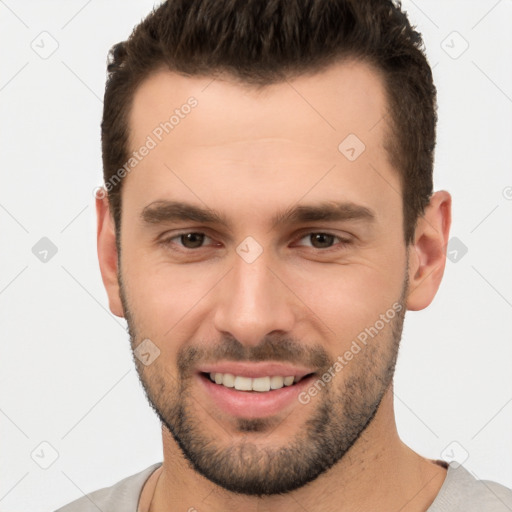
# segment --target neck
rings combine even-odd
[[[437,495],[446,475],[446,469],[418,455],[401,441],[397,432],[394,416],[392,386],[386,393],[376,414],[370,424],[343,458],[329,470],[308,485],[284,495],[261,497],[244,496],[232,493],[207,480],[191,468],[169,432],[163,427],[164,460],[152,500],[150,512],[175,508],[179,510],[195,510],[203,512],[251,510],[281,512],[328,511],[346,512],[356,510],[399,510],[403,512],[425,512]]]

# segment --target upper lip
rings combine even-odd
[[[209,373],[220,373],[253,378],[279,376],[293,376],[297,378],[301,378],[311,373],[314,373],[314,370],[294,365],[274,362],[260,362],[256,363],[238,362],[218,362],[220,363],[205,364],[198,367],[198,372]]]

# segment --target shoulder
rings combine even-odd
[[[155,470],[163,464],[161,462],[152,465],[138,473],[127,477],[111,486],[94,491],[58,509],[54,512],[96,512],[99,510],[107,510],[110,512],[136,512],[137,506],[141,491],[146,481]]]
[[[451,463],[448,468],[447,474],[444,482],[435,500],[427,512],[450,512],[448,511],[480,512],[484,510],[487,512],[510,512],[512,509],[512,490],[496,482],[485,480],[479,480],[471,473],[461,465]]]

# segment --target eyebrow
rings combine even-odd
[[[370,208],[351,202],[344,202],[340,203],[334,202],[323,202],[323,203],[312,205],[303,205],[293,206],[281,213],[274,216],[271,222],[272,228],[276,228],[280,225],[305,223],[308,222],[325,221],[330,222],[336,221],[363,220],[370,222],[375,221],[376,215]]]
[[[312,205],[299,205],[291,207],[274,215],[270,223],[273,229],[283,225],[290,225],[310,222],[331,221],[363,220],[369,222],[375,221],[376,215],[374,211],[364,206],[351,202],[345,202],[339,203],[330,201]],[[214,210],[179,201],[160,200],[149,204],[141,211],[141,219],[148,224],[156,224],[168,222],[187,221],[224,226],[231,229],[233,224],[222,214]]]

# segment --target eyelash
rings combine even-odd
[[[299,240],[315,235],[319,234],[328,236],[338,240],[342,248],[333,246],[323,249],[310,246],[300,246],[303,247],[309,247],[317,251],[324,253],[343,249],[347,245],[351,244],[351,240],[346,239],[332,233],[321,231],[311,231],[301,234]],[[172,240],[179,239],[184,235],[190,234],[203,235],[208,239],[214,240],[205,233],[197,231],[183,231],[183,232],[175,234],[171,237],[165,238],[158,243],[166,247],[173,245]],[[178,250],[191,253],[205,248],[204,244],[197,248],[185,248],[182,244],[178,244],[180,248]]]

